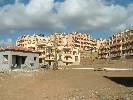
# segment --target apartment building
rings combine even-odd
[[[84,34],[82,34],[78,32],[74,32],[69,34],[68,34],[67,38],[69,39],[68,42],[68,43],[73,45],[74,47],[78,48],[82,51],[87,51],[93,48],[94,49],[96,49],[97,43],[96,39],[93,39],[90,35]]]
[[[68,39],[65,33],[55,33],[49,36],[49,41],[52,42],[57,42],[55,43],[59,46],[63,46],[66,45],[68,40],[66,39]]]
[[[55,50],[57,47],[58,51],[60,51],[64,51],[65,50],[64,47],[67,43],[68,44],[66,36],[62,33],[54,33],[54,34],[47,37],[38,35],[24,35],[18,38],[16,42],[16,45],[21,47],[21,46],[29,49],[35,51],[35,50],[39,52],[40,52],[39,58],[39,62],[45,64],[52,65],[50,66],[54,65],[55,59]],[[66,61],[64,60],[66,56],[65,57],[64,52],[61,52],[64,53],[62,54],[59,52],[58,52],[59,54],[58,53],[57,58],[58,61],[60,53],[62,55],[62,58],[61,61],[63,62],[58,64],[61,65],[59,64],[64,65],[69,65],[71,63],[71,64],[75,64],[77,63],[75,62],[80,62],[80,58],[75,58],[72,56],[72,62],[71,62],[69,63],[67,59]],[[72,54],[72,53],[71,54],[76,56],[77,57],[76,54]],[[77,52],[76,50],[79,50],[77,49],[73,49]],[[78,61],[77,60],[73,60],[74,59],[78,59]],[[72,50],[71,50],[71,52],[74,52]],[[80,57],[79,54],[78,57]],[[55,46],[56,43],[56,48]]]
[[[132,54],[132,50],[133,44],[132,46],[133,34],[133,30],[125,30],[125,31],[114,34],[111,39],[111,43],[110,47],[111,53],[110,51],[111,57],[112,58],[120,58],[124,57],[124,58],[128,56],[131,56]]]
[[[110,47],[110,57],[113,58],[120,58],[122,55],[122,41],[124,34],[124,32],[119,32],[121,33],[117,33],[113,34],[112,38],[111,36]]]
[[[76,65],[80,64],[80,52],[79,48],[75,48],[71,46],[67,45],[65,45],[62,49],[60,53],[59,52],[58,57],[59,65],[63,66],[61,65]]]
[[[115,59],[124,58],[128,58],[133,56],[133,30],[129,29],[130,30],[126,30],[122,32],[114,33],[111,38],[106,41],[102,43],[101,44],[99,48],[99,51],[98,52],[99,58],[107,58],[108,55],[110,57],[108,58]]]
[[[110,50],[109,45],[109,40],[103,39],[105,40],[99,40],[98,44],[99,42],[98,54],[98,58],[102,59],[106,59],[109,58],[110,51],[109,53]]]
[[[53,65],[55,61],[55,49],[58,49],[57,59],[60,65],[66,65],[75,64],[79,64],[80,62],[80,51],[85,51],[92,50],[96,51],[97,46],[97,42],[95,38],[94,40],[90,35],[84,34],[82,34],[78,32],[73,32],[71,33],[67,33],[69,34],[63,33],[55,33],[46,37],[47,36],[41,35],[25,35],[21,36],[17,39],[16,44],[17,46],[21,46],[32,50],[34,51],[35,50],[40,52],[39,61],[41,63],[46,64]]]
[[[41,52],[40,53],[39,58],[39,63],[42,64],[47,64],[45,65],[53,66],[55,62],[56,56],[55,49],[56,51],[56,49],[53,43],[51,42],[47,43],[43,43],[37,44],[37,51]],[[58,56],[57,55],[57,57],[58,57]]]
[[[21,46],[32,50],[36,50],[37,48],[37,44],[40,43],[44,43],[48,41],[48,38],[46,36],[38,35],[34,35],[36,34],[32,35],[23,35],[18,38],[16,42],[16,46]]]
[[[122,41],[122,51],[123,55],[125,55],[128,59],[128,57],[132,57],[133,55],[133,30],[126,30],[124,33],[124,35]]]

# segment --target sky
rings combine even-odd
[[[11,43],[15,43],[17,37],[23,34],[35,34],[33,33],[49,35],[55,32],[78,32],[90,34],[95,38],[106,38],[111,37],[112,33],[122,31],[129,28],[133,28],[133,0],[0,0],[0,45],[2,44]]]

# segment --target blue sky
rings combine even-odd
[[[114,32],[118,32],[128,28],[132,28],[133,26],[133,0],[0,0],[0,44],[4,42],[11,42],[15,43],[16,38],[22,34],[25,33],[27,34],[40,33],[47,35],[51,34],[55,32],[69,32],[78,31],[84,33],[88,33],[92,35],[93,37],[98,38],[102,38],[109,37]]]

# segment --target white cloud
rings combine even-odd
[[[110,6],[106,5],[106,3],[101,0],[73,0],[73,2],[70,1],[72,0],[66,0],[64,3],[58,4],[58,10],[61,18],[64,22],[65,23],[69,24],[70,26],[76,30],[89,31],[94,31],[105,30],[118,25],[123,22],[123,21],[127,19],[128,15],[127,14],[126,8],[121,6],[115,5],[117,6],[112,5]]]
[[[29,4],[27,5],[21,4],[23,3],[16,2],[15,5],[9,5],[5,6],[2,8],[0,8],[0,31],[4,31],[19,30],[40,30],[53,31],[57,29],[58,30],[63,29],[63,25],[62,24],[57,17],[55,13],[52,12],[53,7],[53,3],[54,4],[52,0],[31,0]]]
[[[129,4],[128,7],[126,7],[118,5],[108,5],[108,3],[103,0],[66,0],[63,2],[56,2],[55,4],[54,0],[30,0],[29,4],[25,5],[20,2],[18,1],[20,0],[16,0],[16,3],[13,5],[7,5],[3,7],[0,8],[0,32],[7,31],[16,31],[14,30],[21,31],[32,30],[39,31],[37,30],[46,31],[51,31],[49,32],[58,31],[63,31],[67,25],[67,28],[68,26],[70,31],[82,31],[86,32],[93,31],[107,31],[113,30],[113,31],[122,29],[126,27],[132,27],[133,25],[133,4]],[[56,9],[57,13],[54,11]]]

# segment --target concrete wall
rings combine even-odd
[[[9,65],[10,61],[9,63],[10,55],[9,51],[6,52],[0,52],[0,69],[9,69],[10,67]],[[5,58],[4,55],[8,55],[8,59]]]
[[[27,53],[21,52],[7,51],[2,51],[4,52],[0,52],[0,69],[10,69],[12,65],[14,65],[16,62],[16,56],[15,58],[16,54],[18,56],[27,56],[25,60],[25,63],[23,64],[28,65],[32,64],[32,69],[35,69],[39,67],[39,54],[35,53]],[[2,55],[8,55],[8,62],[6,62],[5,57]],[[22,61],[21,57],[20,59],[19,57],[19,63],[23,62]],[[36,60],[34,60],[34,57],[36,57]]]

